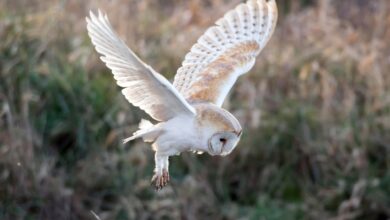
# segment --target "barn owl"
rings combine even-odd
[[[124,43],[114,31],[107,17],[99,11],[98,16],[90,11],[90,16],[86,18],[88,34],[98,53],[102,54],[101,59],[112,72],[117,84],[122,88],[122,93],[130,103],[143,110],[157,122],[155,124],[143,119],[139,125],[139,129],[130,137],[124,140],[124,144],[140,137],[146,142],[150,142],[155,153],[155,166],[152,184],[159,190],[166,186],[170,179],[168,169],[170,156],[177,155],[184,151],[206,152],[212,155],[226,156],[234,150],[241,137],[242,129],[237,119],[221,106],[231,88],[240,76],[246,73],[254,66],[256,57],[266,45],[274,31],[277,20],[277,8],[275,0],[250,0],[240,4],[234,9],[228,12],[202,35],[186,56],[174,79],[173,84],[145,63],[130,49]]]

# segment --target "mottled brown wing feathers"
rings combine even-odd
[[[225,16],[216,22],[216,25],[208,29],[204,35],[200,37],[197,43],[192,47],[190,52],[186,56],[175,77],[174,86],[182,93],[185,98],[191,101],[206,101],[214,103],[220,107],[229,91],[236,81],[239,76],[247,72],[253,67],[256,57],[268,42],[274,30],[277,19],[277,8],[274,0],[251,0],[244,4],[241,4],[234,9],[225,14]]]

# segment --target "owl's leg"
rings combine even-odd
[[[168,171],[169,161],[169,156],[159,154],[157,151],[155,154],[155,166],[154,175],[152,178],[152,183],[154,183],[156,190],[160,190],[165,186],[166,186],[170,179]]]

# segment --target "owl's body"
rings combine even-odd
[[[155,174],[152,179],[155,183],[157,189],[161,189],[169,180],[168,168],[169,162],[169,156],[177,155],[185,151],[206,152],[212,155],[219,155],[224,156],[231,153],[239,141],[242,129],[237,119],[222,107],[223,102],[239,76],[243,75],[251,69],[255,63],[256,57],[268,42],[274,30],[277,19],[277,10],[275,0],[249,0],[246,4],[241,4],[227,13],[210,28],[206,32],[191,49],[185,58],[175,77],[173,85],[149,66],[142,62],[116,35],[108,21],[107,17],[100,13],[97,18],[93,13],[87,19],[87,26],[90,37],[98,52],[104,56],[100,57],[112,71],[118,85],[124,88],[122,92],[128,101],[148,113],[157,123],[153,124],[145,120],[140,122],[140,130],[134,133],[132,137],[126,139],[124,143],[141,137],[146,142],[151,142],[155,155]]]
[[[186,115],[180,115],[167,121],[153,125],[149,122],[141,121],[140,130],[136,132],[133,136],[124,141],[127,142],[137,138],[143,138],[145,142],[152,142],[153,149],[156,153],[155,158],[157,175],[162,175],[163,171],[168,169],[168,156],[179,155],[181,152],[188,151],[199,153],[207,152],[212,155],[227,155],[233,150],[241,135],[242,129],[236,118],[227,111],[212,104],[206,103],[201,103],[193,105],[197,112],[196,116]],[[210,144],[211,138],[214,134],[218,134],[216,137],[218,143],[224,140],[225,144],[220,146]],[[219,134],[223,132],[224,134]]]

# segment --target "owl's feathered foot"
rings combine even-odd
[[[161,190],[161,189],[167,185],[170,180],[169,172],[167,170],[163,169],[162,174],[155,173],[151,181],[157,191]]]
[[[170,179],[168,168],[169,165],[168,156],[163,155],[159,155],[157,152],[155,155],[155,162],[156,164],[155,173],[151,180],[152,184],[153,185],[154,185],[157,191],[160,190],[167,185]]]

